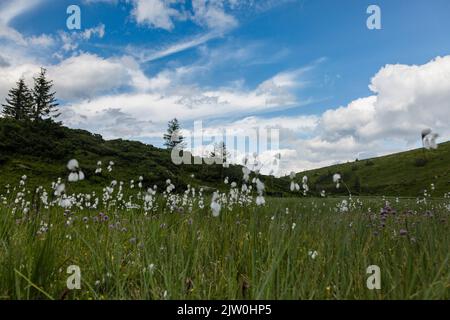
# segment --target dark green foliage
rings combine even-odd
[[[366,160],[365,163],[366,166],[373,166],[374,164],[374,162],[370,160]]]
[[[6,99],[6,103],[1,105],[3,106],[2,113],[4,117],[13,119],[21,121],[29,119],[32,111],[33,102],[32,95],[30,91],[26,85],[24,80],[22,77],[17,83],[16,87],[10,90]]]
[[[47,80],[46,75],[46,69],[42,68],[38,76],[34,78],[34,87],[32,93],[33,98],[33,102],[32,119],[35,121],[39,121],[43,119],[53,118],[57,118],[60,114],[58,111],[57,106],[60,105],[56,102],[55,95],[56,93],[52,91],[53,82],[51,80]]]
[[[423,158],[416,158],[414,162],[414,165],[417,167],[424,167],[427,163],[427,159]]]
[[[170,150],[177,146],[183,148],[184,146],[184,137],[180,134],[181,127],[178,120],[176,118],[170,121],[169,120],[167,132],[163,137],[165,142],[164,145]]]
[[[195,186],[214,187],[224,188],[223,177],[228,176],[238,183],[242,178],[242,172],[240,166],[231,166],[225,169],[218,165],[176,165],[172,162],[169,150],[162,149],[134,141],[119,140],[104,141],[100,135],[92,134],[86,131],[70,129],[59,125],[49,120],[25,123],[13,120],[0,118],[0,188],[9,183],[16,183],[24,173],[29,177],[29,181],[35,185],[48,184],[59,177],[66,178],[67,174],[66,163],[73,158],[78,159],[87,179],[77,185],[80,191],[95,188],[100,189],[109,184],[113,180],[123,181],[127,183],[131,179],[137,180],[140,175],[144,176],[144,187],[151,187],[156,184],[159,188],[165,188],[166,179],[170,179],[179,190],[189,184]],[[99,175],[95,175],[97,161],[103,161],[103,172]],[[114,162],[113,172],[109,173],[105,170],[110,160]]]
[[[166,179],[171,179],[179,191],[188,184],[210,190],[217,188],[224,190],[230,187],[223,183],[224,177],[229,177],[230,182],[242,183],[242,167],[233,165],[226,169],[221,165],[175,165],[171,160],[170,151],[137,142],[122,140],[104,141],[102,137],[83,130],[75,130],[60,126],[50,120],[35,122],[26,122],[0,118],[0,189],[7,183],[15,184],[24,173],[29,177],[29,182],[38,185],[48,184],[59,177],[67,178],[66,162],[73,158],[77,159],[86,175],[87,179],[76,186],[81,191],[102,188],[114,180],[127,182],[132,179],[137,180],[141,174],[144,178],[144,187],[157,186],[164,189]],[[340,173],[353,195],[368,195],[418,196],[425,189],[430,190],[430,184],[434,183],[436,189],[432,195],[441,197],[450,188],[450,143],[442,143],[437,150],[426,153],[427,163],[419,167],[415,166],[415,160],[424,156],[421,149],[363,161],[365,165],[358,165],[358,170],[353,170],[355,163],[348,163],[296,174],[299,180],[304,174],[309,177],[310,195],[318,196],[323,189],[329,195],[346,195],[346,188],[336,189],[332,179],[334,173]],[[277,179],[265,176],[261,178],[265,182],[267,194],[275,196],[301,196],[289,192],[290,181],[289,177]],[[95,175],[96,164],[100,160],[104,163],[102,175]],[[113,161],[115,165],[112,173],[107,172],[106,167],[109,161]]]

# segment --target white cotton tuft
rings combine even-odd
[[[68,162],[67,167],[70,171],[74,171],[78,169],[79,168],[79,164],[77,160],[73,159]]]
[[[341,175],[337,173],[333,175],[333,181],[334,183],[338,183],[341,179]]]
[[[263,182],[262,182],[258,179],[256,179],[256,183],[257,191],[260,195],[261,194],[264,192],[265,186]]]
[[[74,172],[73,172],[69,174],[68,179],[69,182],[77,182],[79,180],[79,176],[78,173]]]
[[[80,170],[78,174],[79,178],[79,181],[81,181],[85,179],[85,174],[81,171]]]
[[[266,202],[265,203],[265,199],[262,195],[258,195],[260,196],[257,196],[256,201],[256,205],[259,206],[264,206]]]
[[[217,202],[217,200],[219,197],[218,193],[216,191],[213,195],[211,203],[211,207],[212,213],[214,217],[218,217],[220,215],[221,207],[220,203]]]

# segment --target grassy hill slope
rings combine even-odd
[[[230,181],[240,182],[242,178],[241,166],[235,166],[225,169],[217,165],[173,165],[168,151],[138,142],[122,140],[104,141],[102,137],[82,130],[75,130],[49,123],[23,123],[0,119],[0,187],[9,184],[16,184],[22,175],[27,175],[29,185],[46,185],[60,177],[67,178],[66,162],[73,158],[77,159],[88,178],[75,186],[80,192],[103,188],[113,180],[128,182],[133,179],[137,181],[140,175],[144,177],[143,185],[164,187],[166,179],[171,179],[178,189],[190,184],[197,187],[226,188],[222,180],[228,176]],[[337,190],[332,182],[333,173],[340,172],[353,194],[369,195],[416,196],[422,194],[424,189],[430,190],[430,184],[434,182],[436,189],[432,195],[441,197],[446,192],[450,192],[450,143],[444,143],[435,151],[415,150],[373,159],[354,162],[313,170],[298,174],[296,180],[300,181],[303,175],[308,175],[311,194],[318,195],[321,190],[326,190],[328,194],[346,194],[345,187]],[[279,179],[264,177],[269,195],[288,195],[290,181],[288,177]],[[98,161],[103,161],[103,173],[99,175],[94,174]],[[107,172],[106,166],[112,160],[115,164],[112,174]]]
[[[163,188],[168,178],[179,189],[183,189],[189,184],[197,187],[201,186],[207,188],[225,188],[223,181],[225,177],[229,177],[230,182],[234,181],[238,182],[242,180],[242,170],[240,166],[231,166],[225,169],[220,165],[176,165],[171,162],[170,151],[134,141],[118,140],[104,141],[100,135],[92,134],[83,130],[76,130],[58,126],[51,123],[24,123],[0,119],[0,187],[9,184],[16,184],[22,175],[28,175],[28,184],[35,185],[47,185],[59,177],[66,178],[68,174],[66,164],[71,159],[77,159],[83,171],[86,175],[86,180],[76,184],[77,191],[85,191],[96,189],[100,189],[110,184],[112,180],[123,181],[128,184],[131,179],[137,181],[140,176],[144,177],[143,184],[147,188],[156,185]],[[283,191],[286,183],[279,180],[272,179],[271,190]],[[99,160],[103,162],[103,172],[99,175],[94,174]],[[113,171],[109,174],[106,168],[110,161],[114,161]]]
[[[346,163],[304,172],[301,174],[308,176],[315,190],[318,191],[324,189],[329,191],[332,186],[332,177],[334,173],[340,173],[344,181],[354,194],[373,195],[410,196],[414,197],[422,194],[426,189],[431,196],[442,197],[445,193],[450,192],[450,141],[439,145],[438,150],[430,150],[418,149],[376,158]],[[431,184],[434,184],[435,190],[431,191]],[[341,192],[345,192],[345,187],[341,187]]]

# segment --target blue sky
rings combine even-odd
[[[199,0],[189,1],[167,0],[86,0],[82,1],[16,0],[12,1],[0,0],[0,65],[4,80],[0,80],[0,94],[4,95],[20,75],[30,79],[39,66],[45,66],[53,79],[62,104],[64,124],[97,132],[108,138],[121,137],[161,145],[161,134],[167,121],[176,115],[188,130],[196,120],[202,120],[208,129],[263,126],[280,129],[280,149],[285,159],[285,170],[298,170],[407,149],[418,145],[416,133],[426,126],[440,132],[442,140],[448,139],[449,107],[445,88],[441,88],[443,80],[448,79],[450,44],[448,33],[450,29],[450,2],[446,0],[425,1],[301,0],[284,1],[264,0]],[[66,28],[66,8],[73,3],[81,8],[82,30],[71,31]],[[373,3],[381,8],[382,30],[370,30],[366,27],[367,9]]]

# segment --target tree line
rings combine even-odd
[[[33,78],[34,82],[33,88],[28,88],[23,77],[17,82],[15,87],[10,90],[5,100],[1,113],[3,117],[13,119],[20,121],[34,121],[36,122],[46,120],[52,121],[61,115],[58,110],[58,104],[55,96],[56,92],[52,91],[53,81],[47,79],[46,68],[41,68],[40,72],[37,76]]]
[[[62,114],[59,112],[57,100],[55,97],[56,93],[52,90],[53,86],[53,81],[47,79],[47,70],[42,67],[39,73],[34,79],[34,85],[32,89],[28,88],[23,77],[18,80],[15,87],[10,90],[2,107],[1,113],[4,118],[13,119],[19,121],[30,121],[37,122],[47,120],[52,122]],[[171,150],[176,147],[183,149],[185,146],[185,138],[181,133],[181,126],[177,118],[169,121],[167,132],[163,137],[164,141],[164,145],[167,149]],[[226,150],[225,142],[214,144],[214,151],[211,152],[210,157],[222,156],[225,161],[228,154]]]

